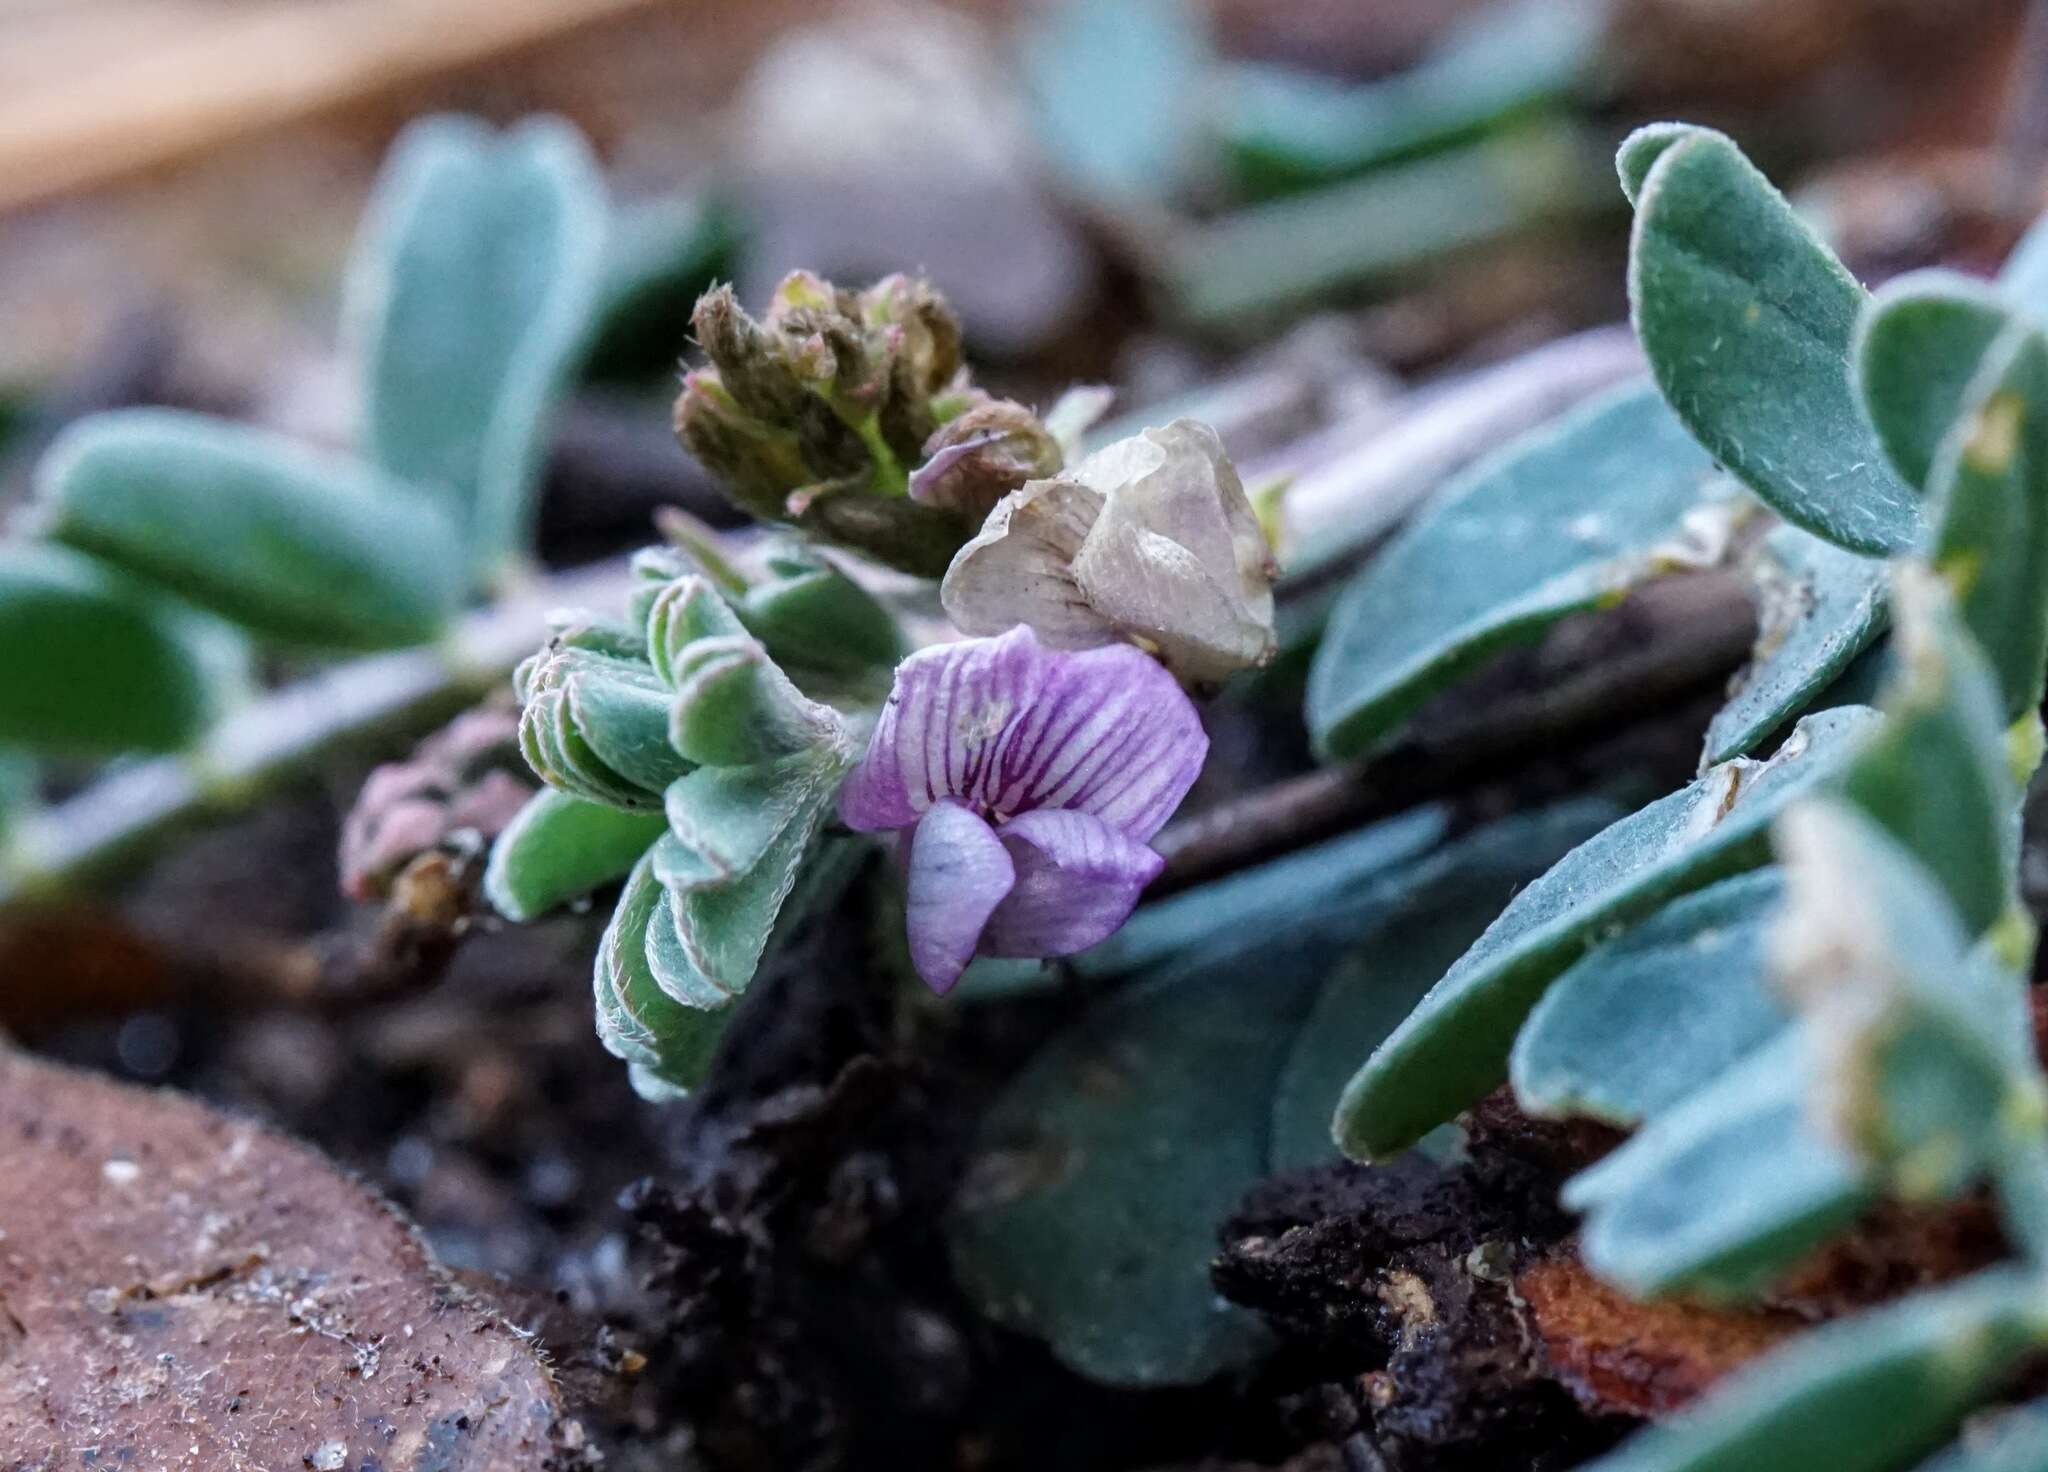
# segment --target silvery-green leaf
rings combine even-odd
[[[1533,1114],[1558,1117],[1585,1116],[1627,1128],[1657,1115],[1703,1086],[1782,1030],[1790,1017],[1769,979],[1765,940],[1782,900],[1782,878],[1774,868],[1727,879],[1676,901],[1640,924],[1590,951],[1558,977],[1522,1026],[1510,1057],[1510,1080],[1521,1106]]]
[[[671,892],[677,931],[691,960],[710,981],[729,990],[740,990],[750,981],[831,802],[835,784],[822,774],[803,791],[799,808],[753,865],[727,882]]]
[[[1252,1316],[1219,1303],[1207,1277],[1216,1224],[1252,1183],[1284,1165],[1332,1159],[1327,1110],[1349,1060],[1505,902],[1515,887],[1608,817],[1608,805],[1589,801],[1498,823],[1417,862],[1392,869],[1280,924],[1233,927],[1095,1003],[1024,1068],[986,1116],[948,1231],[957,1280],[977,1305],[998,1321],[1045,1338],[1061,1361],[1100,1382],[1135,1386],[1191,1384],[1250,1361],[1264,1342]]]
[[[1072,960],[1072,967],[1085,976],[1131,975],[1180,956],[1200,953],[1252,931],[1282,931],[1327,912],[1342,909],[1387,871],[1436,847],[1447,831],[1450,813],[1441,806],[1426,806],[1174,896],[1142,906],[1118,933]]]
[[[1852,708],[1806,717],[1768,763],[1739,760],[1712,769],[1699,780],[1615,824],[1576,849],[1525,890],[1356,1073],[1339,1106],[1337,1131],[1347,1153],[1364,1158],[1384,1157],[1406,1146],[1485,1094],[1503,1078],[1514,1035],[1553,979],[1611,926],[1642,918],[1673,898],[1761,864],[1768,854],[1768,825],[1787,802],[1838,774],[1876,718],[1870,711]]]
[[[1505,907],[1516,892],[1569,850],[1621,815],[1615,803],[1588,797],[1498,822],[1383,874],[1353,898],[1331,897],[1330,912],[1302,923],[1349,949],[1345,961],[1329,968],[1273,1086],[1269,1155],[1273,1170],[1310,1166],[1338,1158],[1331,1132],[1332,1109],[1358,1062],[1396,1027],[1433,982]],[[1264,947],[1225,945],[1221,952],[1242,952],[1241,976],[1264,964]],[[1269,936],[1279,923],[1275,914],[1258,927]]]
[[[840,751],[846,744],[844,724],[834,711],[804,696],[750,635],[731,639],[705,639],[691,645],[677,668],[678,680],[669,711],[668,740],[673,750],[700,765],[733,766],[772,761],[811,751]]]
[[[2039,1347],[2045,1335],[2040,1288],[2017,1270],[1997,1269],[1814,1329],[1747,1367],[1677,1417],[1636,1435],[1617,1451],[1589,1465],[1587,1472],[1878,1472],[1906,1467],[1944,1440],[1966,1413],[1999,1390],[2021,1358]]]
[[[1917,535],[1921,517],[1915,490],[1891,470],[1849,381],[1849,346],[1866,293],[1731,140],[1704,128],[1675,133],[1665,126],[1644,143],[1623,144],[1622,172],[1632,174],[1640,157],[1653,157],[1637,191],[1629,277],[1634,323],[1659,386],[1675,411],[1710,452],[1787,520],[1850,550],[1883,555],[1905,548]]]
[[[1336,82],[1311,73],[1256,63],[1233,68],[1219,129],[1241,172],[1261,188],[1300,187],[1378,166],[1477,135],[1569,93],[1592,65],[1601,31],[1599,6],[1572,0],[1518,0],[1478,12],[1471,20],[1454,26],[1421,63],[1381,80],[1363,84]]]
[[[1860,1163],[1813,1124],[1809,1097],[1821,1045],[1802,1027],[1792,1027],[1685,1099],[1666,1108],[1619,1148],[1567,1182],[1564,1204],[1583,1214],[1579,1251],[1596,1272],[1639,1298],[1677,1292],[1730,1299],[1756,1291],[1855,1218],[1875,1199],[1876,1184]]]
[[[1716,468],[1651,387],[1632,385],[1520,438],[1457,479],[1356,576],[1335,607],[1310,671],[1306,716],[1319,748],[1332,757],[1355,757],[1386,736],[1431,695],[1506,645],[1532,640],[1567,614],[1618,601],[1641,582],[1686,562],[1680,521],[1705,499]]]
[[[2005,742],[2006,725],[1993,676],[1938,583],[1906,565],[1895,580],[1897,668],[1879,703],[1886,718],[1843,775],[1842,793],[1910,850],[1948,894],[1969,935],[1979,935],[2002,917],[2012,901],[2016,858],[2018,797]]]
[[[1884,284],[1864,306],[1853,346],[1855,384],[1866,413],[1893,468],[1911,485],[1928,490],[1935,457],[1962,413],[1966,393],[1992,343],[2014,319],[1997,291],[1986,283],[1937,268],[1910,273]]]
[[[484,895],[501,915],[516,922],[530,921],[556,907],[582,897],[624,875],[666,829],[660,813],[624,810],[547,788],[537,793],[494,841],[483,881]]]
[[[174,751],[192,745],[217,714],[217,692],[209,661],[189,617],[108,569],[65,548],[17,543],[0,548],[0,732],[0,742],[57,756],[110,755],[132,750]]]
[[[768,559],[767,576],[747,590],[737,609],[743,622],[776,661],[787,668],[849,674],[892,669],[905,652],[902,632],[891,614],[868,592],[827,559],[796,544]]]
[[[2032,325],[2017,321],[1987,349],[1963,396],[1961,408],[1935,456],[1929,480],[1930,524],[1926,556],[1954,589],[1959,617],[1981,647],[1997,679],[2008,718],[2016,719],[2040,706],[2048,663],[2048,337]]]
[[[656,675],[644,664],[558,640],[520,666],[514,684],[522,703],[520,741],[525,758],[543,780],[575,796],[621,808],[658,809],[662,790],[692,767],[669,743],[672,696]]]
[[[91,416],[60,435],[38,467],[37,479],[51,535],[263,636],[315,648],[377,648],[429,641],[443,631],[462,594],[461,548],[446,519],[393,481],[350,462],[316,455],[277,435],[197,414],[162,409],[132,409]]]
[[[346,314],[363,398],[362,448],[365,458],[427,493],[464,535],[470,574],[487,581],[527,548],[540,463],[556,402],[582,356],[598,300],[608,228],[602,181],[581,135],[561,120],[537,117],[500,134],[475,119],[441,116],[414,123],[396,143],[380,178],[350,265]]]
[[[1789,525],[1774,530],[1758,548],[1750,570],[1758,593],[1760,633],[1749,667],[1740,675],[1728,701],[1709,723],[1702,764],[1709,765],[1750,753],[1794,717],[1811,708],[1883,630],[1888,620],[1888,570],[1884,562],[1842,549]]]
[[[692,855],[691,863],[663,880],[672,888],[689,889],[730,879],[758,865],[778,836],[814,802],[817,790],[829,780],[816,755],[802,753],[775,761],[735,767],[701,767],[671,785],[664,797],[668,826],[680,845]]]
[[[635,864],[599,947],[594,974],[598,1037],[609,1052],[673,1088],[687,1089],[702,1080],[729,1019],[730,1010],[708,1010],[683,1005],[663,990],[648,963],[648,931],[664,893],[652,874],[651,855]]]

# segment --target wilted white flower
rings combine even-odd
[[[954,559],[942,583],[941,600],[954,623],[968,635],[991,635],[1026,624],[1049,646],[1073,650],[1129,639],[1148,645],[1182,680],[1207,683],[1267,660],[1274,650],[1271,553],[1241,482],[1213,428],[1183,418],[1108,446],[1058,477],[1032,481],[1004,498]]]

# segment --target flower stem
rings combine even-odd
[[[195,752],[120,767],[69,800],[21,817],[0,848],[0,905],[58,893],[145,853],[169,834],[202,818],[238,810],[338,750],[430,726],[504,682],[516,664],[539,644],[549,611],[565,606],[610,606],[628,586],[628,566],[622,558],[545,580],[466,617],[442,644],[378,655],[340,664],[256,700],[218,725]]]

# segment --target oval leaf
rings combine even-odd
[[[186,598],[260,635],[310,648],[372,649],[426,642],[441,634],[461,597],[460,547],[445,520],[399,486],[345,461],[319,457],[281,437],[198,414],[138,408],[93,416],[61,434],[37,469],[52,536]]]
[[[1868,710],[1850,708],[1807,717],[1769,763],[1731,762],[1601,832],[1521,893],[1474,947],[1444,976],[1397,1031],[1367,1060],[1345,1091],[1336,1120],[1339,1141],[1353,1157],[1377,1158],[1399,1150],[1481,1097],[1502,1079],[1514,1035],[1552,980],[1610,925],[1640,918],[1674,897],[1762,863],[1768,853],[1768,825],[1788,801],[1840,771],[1875,718]]]
[[[206,656],[188,618],[84,557],[52,546],[14,545],[0,548],[0,713],[0,742],[55,755],[108,755],[135,750],[174,751],[191,745],[215,716],[216,701]]]
[[[1851,550],[1886,555],[1912,543],[1919,526],[1915,491],[1891,470],[1851,388],[1848,365],[1851,340],[1866,293],[1731,140],[1703,128],[1675,136],[1667,127],[1651,136],[1656,149],[1624,144],[1623,169],[1641,152],[1655,152],[1637,196],[1629,275],[1633,318],[1658,386],[1703,446],[1787,520]]]
[[[1581,1254],[1600,1275],[1637,1297],[1679,1292],[1720,1299],[1750,1295],[1854,1219],[1876,1198],[1875,1184],[1856,1159],[1813,1126],[1809,1097],[1817,1047],[1805,1027],[1792,1027],[1697,1092],[1659,1115],[1621,1147],[1565,1184],[1563,1201],[1586,1216],[1580,1235]]]
[[[1700,503],[1716,473],[1713,462],[1649,386],[1632,386],[1516,441],[1460,478],[1356,577],[1336,605],[1310,673],[1306,718],[1321,750],[1334,757],[1355,757],[1389,734],[1431,695],[1504,646],[1533,639],[1569,613],[1617,601],[1639,582],[1677,565],[1658,551],[1689,509]]]
[[[1586,1116],[1624,1127],[1638,1125],[1700,1088],[1783,1029],[1790,1015],[1771,987],[1765,941],[1783,896],[1783,877],[1772,868],[1722,881],[1673,903],[1646,921],[1588,953],[1560,976],[1535,1008],[1517,1038],[1510,1061],[1510,1078],[1520,1104],[1531,1113],[1555,1117]]]
[[[473,573],[488,579],[527,547],[538,472],[555,401],[583,355],[604,278],[607,224],[602,182],[582,137],[559,119],[532,119],[500,135],[473,118],[435,117],[415,123],[402,135],[387,162],[351,261],[346,313],[364,405],[360,440],[366,459],[431,494],[452,524],[463,527]]]
[[[484,894],[498,912],[514,922],[526,922],[624,876],[666,829],[660,813],[631,811],[588,801],[548,787],[535,794],[500,834],[492,848],[483,883]]]
[[[2013,320],[1996,291],[1984,283],[1942,269],[1910,273],[1886,284],[1865,305],[1853,344],[1854,381],[1865,411],[1892,466],[1909,484],[1927,489],[1937,453],[1961,414],[1966,394],[1988,348]]]

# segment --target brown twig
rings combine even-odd
[[[1651,586],[1632,601],[1634,615],[1653,627],[1632,649],[1595,657],[1565,679],[1500,703],[1491,712],[1434,724],[1425,715],[1416,734],[1372,758],[1319,770],[1245,795],[1170,825],[1153,845],[1166,860],[1166,868],[1147,894],[1153,898],[1215,878],[1479,780],[1527,766],[1560,736],[1590,737],[1649,719],[1724,677],[1747,656],[1755,634],[1754,614],[1746,594],[1733,578],[1712,575]]]

